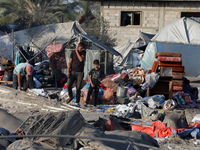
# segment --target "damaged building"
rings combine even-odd
[[[139,31],[152,34],[155,34],[167,25],[176,20],[183,17],[200,17],[200,0],[122,0],[91,0],[94,1],[101,1],[101,14],[103,18],[107,21],[110,29],[109,29],[112,34],[117,40],[117,44],[123,43],[129,39],[135,41],[139,35]]]

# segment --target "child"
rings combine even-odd
[[[98,99],[99,91],[100,84],[100,80],[104,75],[103,71],[99,68],[99,60],[95,60],[93,61],[94,67],[89,73],[90,79],[90,84],[91,82],[88,92],[86,102],[86,107],[88,103],[91,95],[93,91],[94,90],[95,90],[95,94],[94,105],[96,107]]]

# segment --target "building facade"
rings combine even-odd
[[[117,39],[117,44],[123,43],[123,42],[128,40],[135,41],[139,35],[139,31],[151,34],[155,34],[164,27],[170,23],[182,17],[200,17],[200,0],[101,0],[101,15],[108,23],[110,35]]]

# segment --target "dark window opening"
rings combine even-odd
[[[134,25],[141,25],[141,12],[121,12],[121,26]]]
[[[181,12],[181,18],[184,17],[192,17],[199,18],[200,16],[200,12]]]

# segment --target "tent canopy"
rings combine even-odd
[[[71,22],[67,23],[62,23],[49,25],[45,25],[32,28],[18,31],[14,33],[14,43],[19,46],[23,46],[26,47],[30,46],[34,51],[38,51],[39,49],[43,49],[47,46],[50,45],[53,40],[56,39],[56,44],[62,44],[64,43],[71,38],[71,37],[80,33],[86,34],[86,33],[80,26],[77,22]],[[7,35],[0,37],[0,47],[5,50],[6,50],[5,54],[5,58],[6,57],[10,59],[11,58],[10,54],[12,53],[12,42],[10,38],[12,38],[12,35],[10,34],[8,35]],[[15,54],[16,52],[16,46],[15,48]]]
[[[182,63],[185,68],[185,74],[186,76],[197,77],[200,75],[200,70],[198,69],[200,65],[200,61],[198,61],[200,57],[200,25],[199,23],[188,18],[182,18],[170,24],[164,28],[157,34],[153,37],[152,41],[155,41],[149,43],[146,49],[143,57],[141,63],[141,67],[146,70],[150,70],[152,68],[154,61],[158,61],[154,58],[156,52],[164,52],[181,53],[182,55]]]
[[[115,56],[114,57],[114,65],[115,67],[120,66],[131,67],[131,68],[139,66],[140,64],[141,59],[147,44],[148,44],[153,36],[153,35],[140,32],[139,39],[134,42],[132,42],[129,40],[118,46],[114,47],[115,50],[119,52],[122,56],[123,57]]]
[[[51,45],[53,40],[56,39],[56,43],[54,44],[63,44],[70,40],[73,37],[77,36],[81,34],[86,37],[89,37],[91,40],[102,48],[109,51],[115,55],[120,55],[115,50],[105,45],[87,34],[81,27],[79,23],[75,21],[75,22],[60,23],[56,24],[46,25],[36,27],[15,32],[14,35],[14,43],[19,46],[23,46],[27,47],[29,46],[36,52],[45,48],[49,45]],[[0,44],[1,50],[4,50],[4,57],[11,59],[12,47],[12,42],[10,38],[12,38],[11,34],[3,36],[0,37]],[[14,51],[16,54],[16,48],[15,46]]]
[[[165,42],[176,43],[191,44],[195,44],[200,45],[200,24],[192,19],[183,17],[183,18],[180,19],[173,22],[165,27],[158,33],[152,38],[152,41],[159,42]]]

